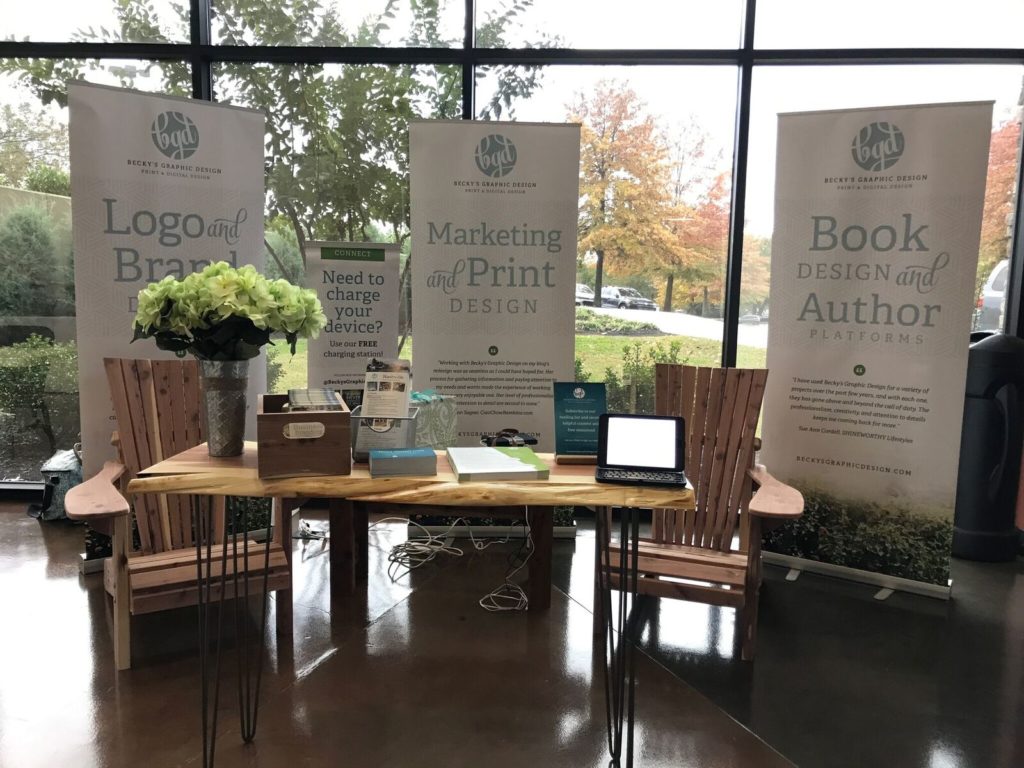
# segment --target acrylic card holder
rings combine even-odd
[[[351,419],[354,426],[352,431],[353,449],[353,460],[357,462],[368,462],[369,451],[378,449],[391,450],[410,448],[415,446],[417,407],[410,407],[406,417],[371,417],[362,415],[362,406],[357,406],[351,413]]]

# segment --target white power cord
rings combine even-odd
[[[529,521],[529,510],[526,506],[525,515],[525,525],[526,539],[524,543],[527,553],[520,563],[506,573],[503,583],[482,598],[478,602],[481,607],[490,612],[521,611],[527,610],[529,605],[529,598],[523,589],[517,584],[511,581],[512,577],[526,566],[532,556],[534,550],[532,538],[532,533]],[[522,551],[522,547],[509,562],[510,568]]]
[[[432,561],[439,555],[444,554],[461,557],[463,552],[460,548],[449,545],[445,541],[458,523],[463,522],[462,518],[456,519],[442,535],[431,534],[423,525],[409,519],[397,517],[386,517],[369,526],[369,531],[386,522],[405,522],[421,529],[426,537],[422,539],[412,539],[393,546],[388,555],[388,576],[392,581],[396,581],[407,573]]]
[[[388,576],[394,582],[411,571],[432,561],[442,554],[460,557],[464,554],[462,549],[448,544],[447,540],[456,526],[461,523],[469,527],[471,544],[476,551],[482,551],[496,543],[509,543],[509,536],[484,542],[475,539],[471,525],[460,516],[442,534],[434,534],[418,522],[400,517],[388,517],[377,521],[370,526],[369,531],[384,523],[391,522],[406,522],[419,528],[424,533],[424,538],[412,539],[393,546],[388,554]],[[503,583],[479,600],[480,607],[491,612],[525,610],[528,606],[528,597],[523,589],[509,580],[528,563],[533,551],[532,535],[529,520],[529,511],[527,507],[525,524],[526,538],[524,545],[528,550],[526,557],[506,574]],[[510,561],[510,568],[521,553],[522,547]]]

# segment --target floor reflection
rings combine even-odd
[[[384,523],[371,530],[367,589],[330,600],[328,542],[295,540],[292,648],[276,648],[271,607],[261,723],[254,746],[241,745],[234,697],[232,621],[227,621],[218,766],[523,766],[607,766],[601,645],[595,646],[592,620],[594,528],[583,519],[576,541],[555,541],[553,607],[545,614],[490,614],[476,602],[502,580],[511,544],[440,561],[391,581],[387,575],[389,547],[406,539],[405,525]],[[805,575],[792,584],[768,568],[755,664],[742,663],[734,653],[735,611],[671,600],[641,601],[637,767],[766,768],[792,765],[778,753],[803,766],[1015,767],[1024,764],[1024,574],[1019,563],[987,568],[957,562],[953,604],[897,595],[884,604],[872,599],[872,589]],[[0,640],[0,767],[195,766],[200,753],[194,608],[141,616],[133,621],[134,669],[118,675],[113,669],[111,609],[99,576],[77,576],[82,528],[27,519],[21,506],[0,507],[0,587],[6,616]],[[259,614],[254,604],[242,632],[256,632]]]

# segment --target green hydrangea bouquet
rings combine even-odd
[[[133,339],[154,338],[158,347],[181,355],[191,351],[198,359],[211,361],[246,360],[256,357],[274,332],[283,334],[294,355],[297,338],[315,338],[327,322],[322,307],[314,291],[298,287],[283,279],[269,280],[251,266],[233,267],[226,262],[217,262],[180,280],[170,276],[139,291]]]

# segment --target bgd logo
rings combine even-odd
[[[490,134],[481,140],[473,152],[478,169],[486,175],[493,178],[501,178],[512,172],[517,159],[517,151],[513,142],[505,136],[498,134]]]
[[[161,153],[173,160],[183,160],[192,156],[199,147],[199,138],[198,131],[193,121],[182,112],[168,111],[158,115],[152,124],[151,132],[154,143]]]
[[[862,128],[855,137],[852,144],[852,155],[858,166],[867,171],[883,171],[894,165],[902,155],[905,145],[903,133],[896,125],[888,122],[875,122]]]

